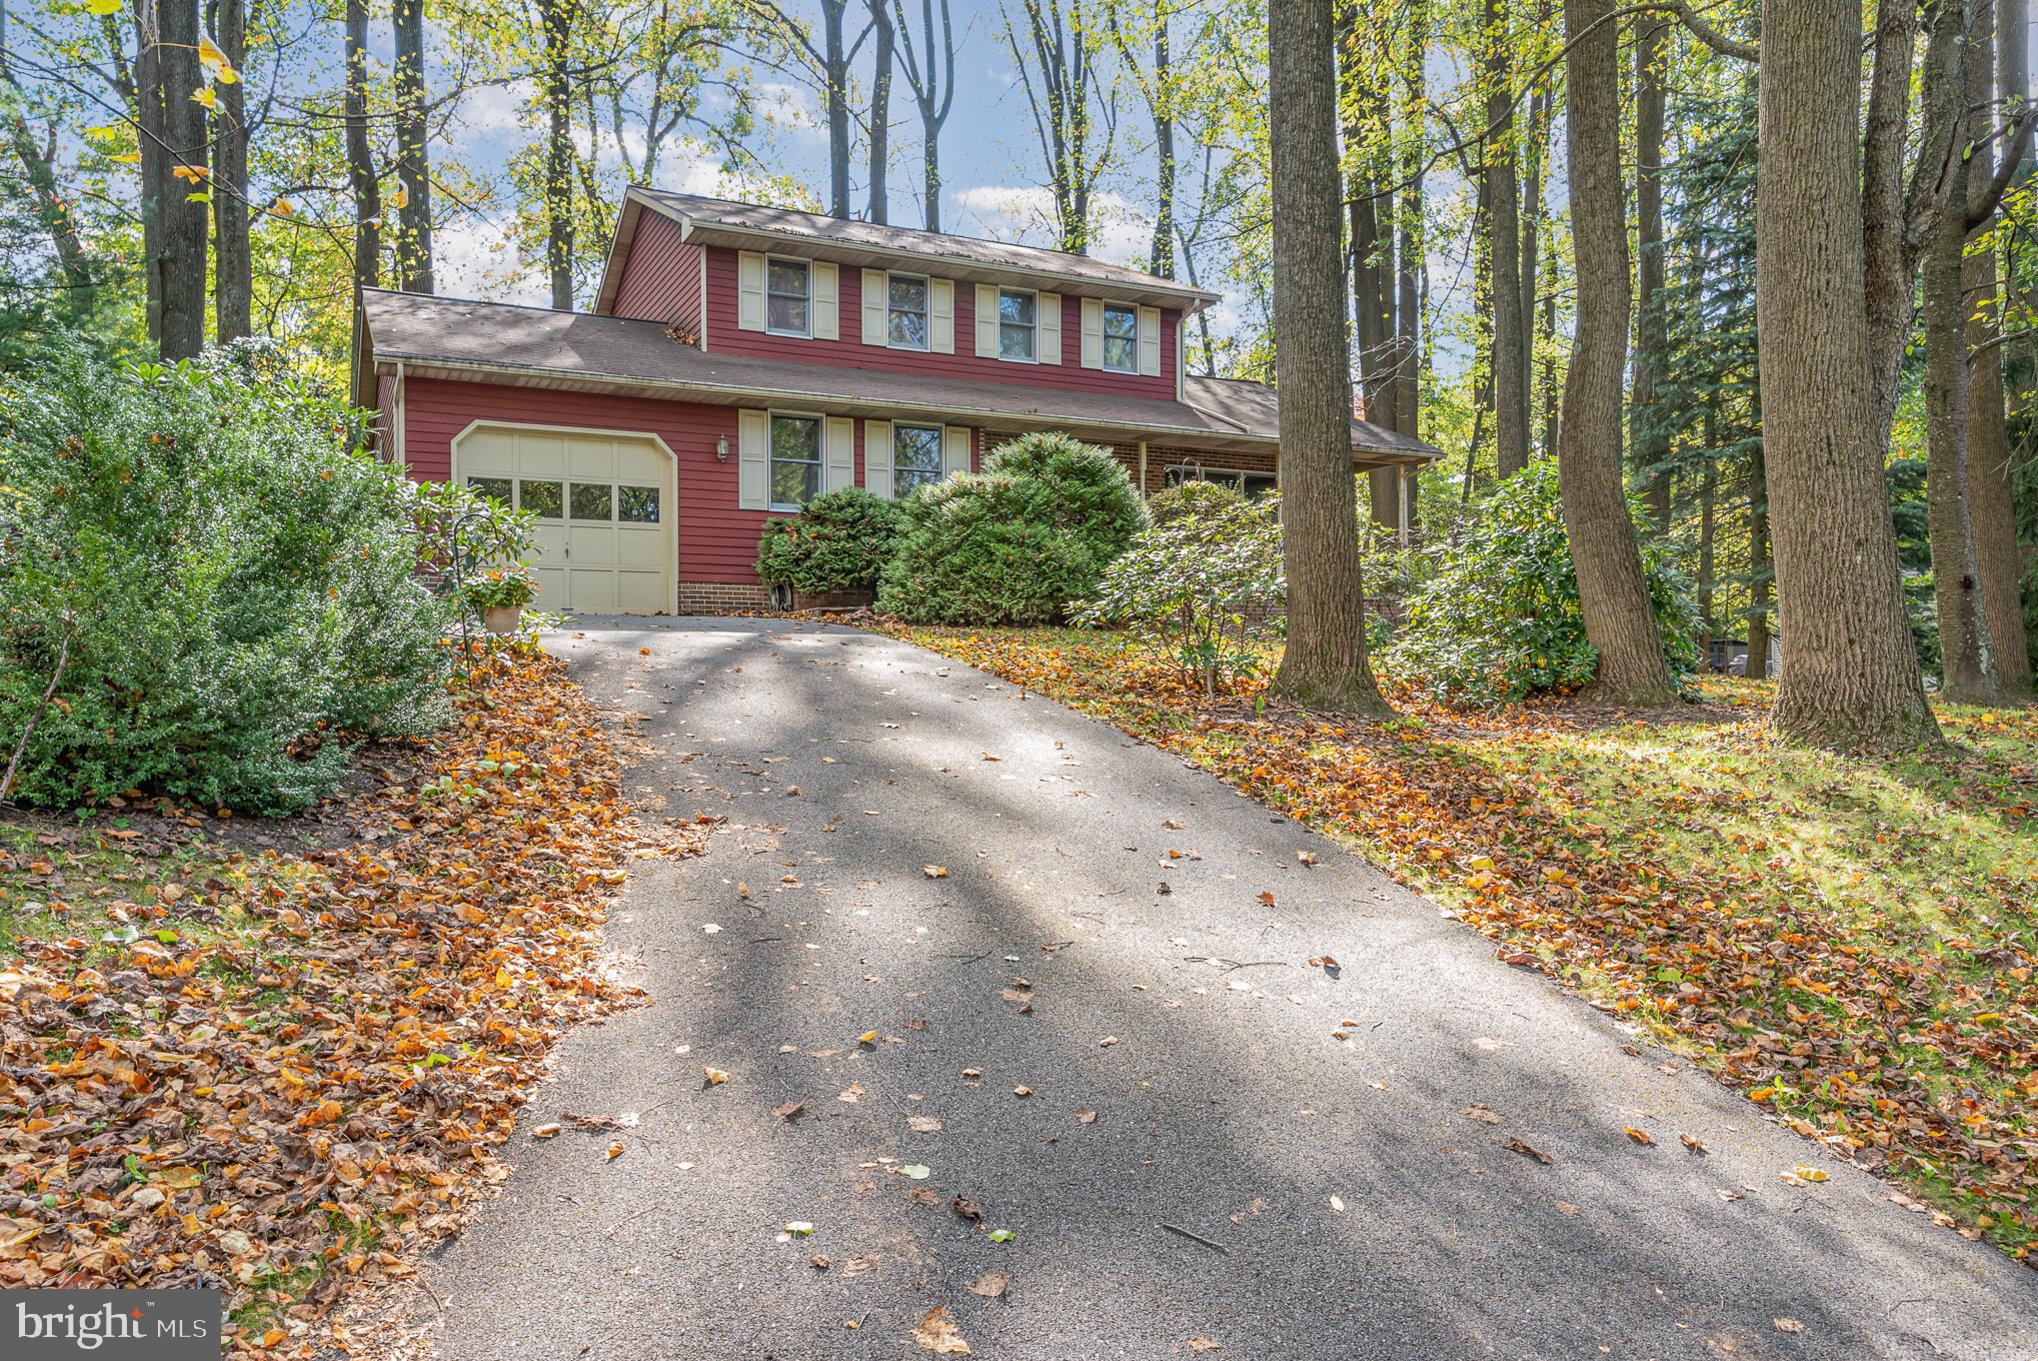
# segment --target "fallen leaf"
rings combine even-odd
[[[613,1161],[621,1156],[626,1149],[622,1142],[618,1141],[612,1143],[606,1151],[606,1156],[609,1161]]]
[[[1796,1319],[1788,1317],[1778,1317],[1773,1319],[1773,1324],[1779,1331],[1792,1334],[1799,1334],[1805,1332],[1805,1325]]]
[[[990,1241],[1000,1243],[1009,1243],[1014,1241],[1015,1234],[1010,1229],[999,1228],[991,1231],[987,1236]]]
[[[1554,1203],[1561,1214],[1569,1216],[1574,1216],[1581,1213],[1580,1207],[1561,1200]]]
[[[1275,905],[1275,895],[1270,891],[1263,891],[1258,894],[1258,901],[1263,905],[1270,907]]]
[[[1653,1139],[1646,1131],[1630,1126],[1623,1126],[1623,1131],[1630,1140],[1639,1145],[1648,1146],[1653,1145]]]
[[[924,1180],[931,1175],[931,1169],[924,1165],[915,1164],[903,1165],[899,1170],[901,1175],[914,1180]]]
[[[1511,1137],[1502,1144],[1505,1149],[1525,1155],[1547,1165],[1554,1163],[1554,1158],[1517,1137]]]
[[[1500,1117],[1484,1104],[1474,1104],[1464,1109],[1462,1113],[1466,1116],[1488,1125],[1499,1125]]]
[[[878,1042],[879,1032],[874,1029],[859,1036],[857,1042],[862,1045],[873,1046]]]
[[[551,1122],[536,1127],[532,1132],[532,1138],[540,1140],[552,1138],[561,1132],[563,1126],[557,1122]]]
[[[774,1108],[772,1112],[773,1116],[783,1121],[789,1121],[802,1112],[806,1106],[803,1100],[797,1100],[786,1103]]]
[[[791,1235],[800,1237],[811,1236],[815,1231],[815,1226],[809,1221],[794,1221],[784,1224],[784,1231]]]
[[[874,1271],[880,1260],[874,1255],[864,1254],[849,1257],[844,1260],[841,1274],[845,1277],[856,1277]]]
[[[1823,1170],[1806,1165],[1797,1165],[1792,1170],[1797,1177],[1806,1182],[1815,1183],[1822,1183],[1829,1180],[1829,1174]]]
[[[1221,1344],[1206,1336],[1197,1336],[1189,1340],[1187,1344],[1192,1351],[1198,1354],[1221,1350]]]
[[[1033,1093],[1031,1088],[1024,1085],[1014,1086],[1013,1093],[1017,1098],[1029,1098]]]
[[[1093,1124],[1097,1118],[1097,1113],[1094,1109],[1084,1108],[1078,1108],[1074,1113],[1077,1120],[1081,1123],[1086,1125]]]
[[[957,1193],[950,1203],[950,1208],[970,1222],[981,1222],[983,1215],[981,1207],[972,1200]]]
[[[1009,1273],[1001,1272],[992,1272],[983,1275],[966,1286],[970,1292],[986,1298],[1000,1298],[1006,1293],[1011,1279]]]
[[[925,864],[923,868],[923,874],[929,879],[939,879],[949,877],[949,872],[946,867],[933,864]]]
[[[1707,1152],[1705,1144],[1697,1138],[1687,1133],[1679,1133],[1679,1140],[1691,1153],[1703,1155]]]
[[[703,1086],[710,1087],[722,1085],[729,1081],[730,1076],[726,1071],[711,1067],[703,1067],[705,1081]]]
[[[810,1266],[818,1270],[827,1270],[831,1264],[829,1257],[824,1254],[815,1254],[810,1259]]]
[[[971,1349],[958,1330],[946,1307],[936,1306],[923,1315],[914,1333],[914,1339],[923,1350],[936,1354],[971,1355]]]
[[[942,1122],[936,1117],[914,1115],[906,1118],[909,1128],[918,1133],[932,1133],[941,1131],[943,1127]]]

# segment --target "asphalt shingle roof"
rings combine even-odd
[[[1273,389],[1257,383],[1188,377],[1182,401],[730,355],[703,352],[676,339],[658,322],[379,290],[364,290],[362,311],[374,360],[477,367],[574,384],[630,383],[678,387],[699,400],[737,402],[759,394],[955,414],[993,423],[1000,419],[1147,432],[1160,439],[1277,440],[1279,412]],[[1365,422],[1353,422],[1356,450],[1424,459],[1437,453],[1431,446]]]

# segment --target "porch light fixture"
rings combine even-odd
[[[719,462],[726,462],[729,455],[729,442],[725,434],[718,437],[716,448],[716,455]]]

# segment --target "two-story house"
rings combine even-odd
[[[1276,484],[1280,469],[1277,403],[1270,387],[1188,374],[1183,329],[1217,294],[1079,255],[633,187],[627,195],[592,313],[577,313],[373,290],[365,292],[356,325],[355,400],[380,410],[386,452],[417,478],[470,482],[540,517],[535,569],[544,608],[602,612],[709,612],[764,604],[753,566],[762,526],[820,493],[856,485],[888,498],[977,466],[1001,441],[1026,430],[1057,429],[1112,448],[1144,494],[1188,477],[1228,482],[1250,491]],[[1404,436],[1355,421],[1355,467],[1413,470],[1436,451]]]

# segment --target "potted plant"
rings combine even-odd
[[[492,634],[513,635],[520,629],[522,609],[537,595],[536,586],[527,569],[520,565],[515,567],[491,569],[463,586],[465,602],[478,613],[486,630]]]

